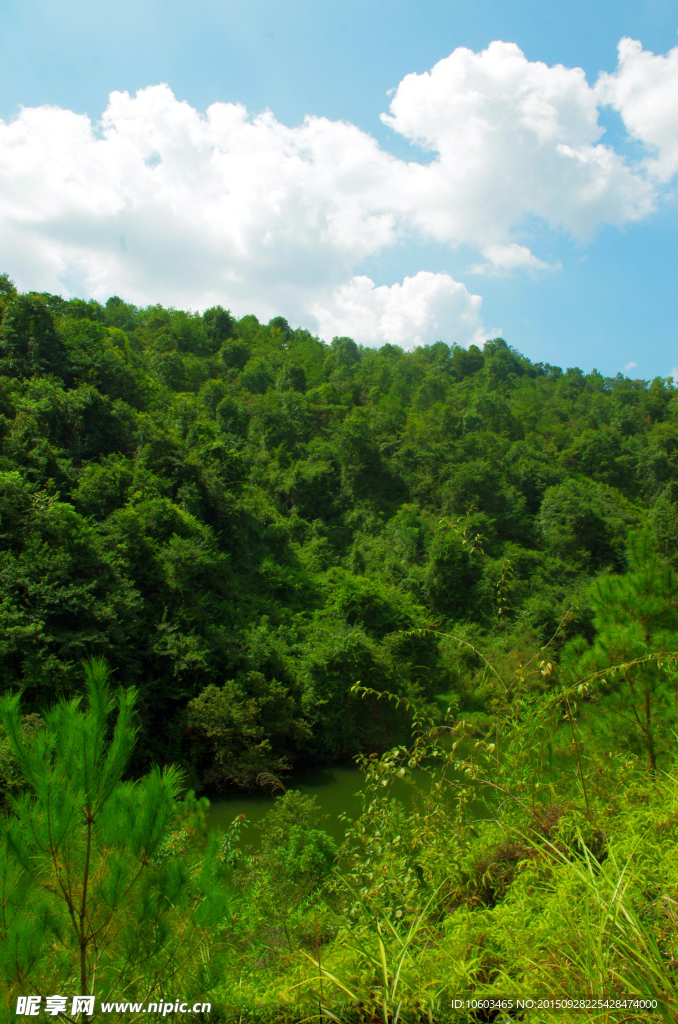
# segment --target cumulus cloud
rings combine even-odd
[[[646,160],[646,165],[651,174],[661,181],[669,181],[678,170],[678,47],[672,48],[665,57],[643,50],[640,42],[624,37],[618,45],[618,67],[613,74],[601,74],[596,86],[598,99],[618,111],[629,134],[651,149],[651,153]]]
[[[388,287],[354,275],[364,261],[396,244],[414,240],[473,247],[483,259],[470,267],[473,273],[492,275],[553,269],[519,238],[522,228],[537,221],[585,239],[603,223],[620,224],[641,218],[656,206],[661,185],[676,168],[675,111],[668,99],[675,90],[676,51],[659,58],[624,39],[617,71],[590,87],[582,70],[528,61],[515,44],[495,42],[479,54],[460,47],[425,74],[406,75],[395,91],[385,122],[414,144],[436,154],[429,163],[396,159],[356,125],[311,116],[294,128],[279,123],[270,111],[253,117],[241,104],[215,103],[203,114],[175,98],[168,85],[150,86],[135,93],[113,92],[101,121],[53,107],[23,109],[12,123],[0,123],[0,262],[21,286],[105,298],[114,292],[140,304],[158,301],[200,309],[219,301],[240,314],[252,311],[264,319],[279,313],[328,335],[351,333],[362,342],[456,340],[466,343],[481,336],[480,299],[446,274],[416,273]],[[619,108],[631,134],[653,148],[645,165],[633,166],[603,141],[597,117],[601,102]]]
[[[318,322],[321,334],[328,336],[351,336],[370,346],[378,346],[388,342],[408,348],[440,339],[464,345],[484,342],[486,335],[480,317],[481,296],[469,294],[465,286],[446,274],[420,271],[414,277],[405,277],[403,283],[376,287],[369,277],[357,276],[334,291],[326,304],[317,304],[312,311]]]
[[[429,73],[407,75],[397,88],[384,122],[416,144],[437,152],[437,158],[412,179],[418,190],[410,215],[420,229],[441,241],[459,240],[474,245],[506,244],[513,229],[532,216],[586,239],[602,222],[619,224],[645,216],[653,207],[654,191],[642,176],[636,174],[614,150],[600,142],[603,130],[598,124],[598,99],[581,69],[528,61],[515,43],[494,42],[480,54],[461,47],[435,65]]]

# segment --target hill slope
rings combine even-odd
[[[39,712],[60,693],[79,692],[83,657],[105,654],[120,681],[140,687],[143,730],[139,764],[179,759],[197,786],[248,785],[261,770],[279,770],[292,760],[329,758],[391,743],[405,726],[393,709],[358,701],[348,692],[354,681],[416,697],[433,708],[454,703],[469,716],[484,714],[475,663],[430,636],[407,632],[433,624],[509,652],[548,635],[591,575],[624,568],[624,542],[630,527],[648,524],[664,554],[671,556],[678,533],[678,396],[670,381],[638,381],[532,363],[499,339],[468,351],[439,343],[407,353],[389,344],[375,352],[338,337],[329,345],[277,318],[262,326],[253,315],[237,320],[219,306],[200,315],[155,306],[139,310],[114,297],[104,305],[33,293],[18,295],[6,276],[0,279],[0,668],[2,688],[23,688],[25,706]],[[562,636],[591,629],[585,601]]]

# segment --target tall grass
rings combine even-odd
[[[602,1005],[558,1013],[558,1021],[678,1021],[678,787],[670,765],[651,773],[642,758],[601,748],[590,726],[594,677],[563,683],[545,648],[508,674],[486,664],[486,678],[496,681],[494,713],[482,728],[451,713],[438,720],[399,697],[357,685],[354,692],[409,706],[413,722],[412,743],[360,761],[365,778],[362,812],[348,827],[335,871],[290,915],[285,947],[267,951],[261,1005],[285,1004],[301,1019],[380,1024],[407,1024],[516,1019],[515,1010],[489,1014],[466,1005],[466,1000],[526,997],[549,1000],[598,1000]],[[412,786],[411,806],[406,807],[392,795],[394,781]],[[605,1006],[606,1001],[656,1001],[655,1008]],[[525,1020],[535,1023],[556,1019],[549,1011],[533,1011]],[[415,784],[424,772],[428,785]]]

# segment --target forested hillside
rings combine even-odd
[[[678,393],[669,380],[648,382],[531,362],[500,339],[466,350],[440,343],[407,352],[390,345],[372,351],[340,337],[327,344],[278,317],[265,326],[252,315],[238,320],[219,306],[199,314],[154,306],[139,310],[114,296],[104,305],[39,293],[18,294],[6,276],[0,278],[0,664],[2,690],[22,690],[24,710],[41,713],[59,696],[81,692],[82,659],[104,655],[119,683],[138,686],[142,733],[135,770],[170,761],[183,765],[196,789],[251,785],[259,772],[387,747],[407,736],[406,719],[389,704],[350,694],[354,682],[407,697],[436,718],[450,705],[469,722],[488,714],[474,656],[413,629],[430,626],[513,658],[546,642],[569,605],[576,605],[556,644],[576,634],[592,639],[594,612],[585,590],[592,575],[624,571],[628,530],[648,527],[662,555],[674,557],[678,532]]]
[[[293,1024],[313,1018],[356,1024],[527,1020],[533,1024],[644,1020],[674,1024],[678,1019],[678,803],[675,767],[678,691],[678,394],[671,380],[638,381],[531,363],[498,338],[479,348],[362,349],[347,337],[326,343],[276,317],[267,326],[217,307],[202,314],[18,293],[0,277],[0,795],[0,977],[11,998],[0,1017],[12,1021],[41,992],[67,1016],[65,993],[87,995],[116,1021],[150,1021],[186,1011],[219,1024]],[[333,839],[314,800],[286,787],[288,767],[358,756],[363,810]],[[275,791],[253,847],[241,813],[221,833],[207,824],[208,794],[261,784]]]

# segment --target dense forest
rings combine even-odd
[[[650,382],[531,362],[498,337],[479,347],[363,348],[345,336],[327,343],[277,317],[263,325],[252,315],[237,319],[219,305],[200,313],[18,292],[5,274],[0,279],[0,669],[6,712],[0,738],[0,777],[14,833],[48,800],[38,781],[69,748],[66,732],[118,744],[117,769],[101,783],[100,807],[120,792],[115,822],[138,820],[145,800],[164,810],[127,854],[158,874],[157,893],[181,888],[168,866],[173,856],[202,892],[181,924],[162,925],[178,945],[197,935],[185,972],[152,975],[169,993],[200,989],[227,1015],[303,1003],[334,1020],[503,1020],[500,1010],[446,1018],[445,1000],[459,993],[554,992],[553,948],[560,950],[558,992],[659,998],[658,1020],[676,1020],[674,849],[678,819],[673,766],[678,638],[678,391],[670,379]],[[290,767],[357,757],[366,777],[364,812],[338,851],[309,800],[291,791],[276,799],[257,855],[238,848],[239,822],[214,845],[204,837],[204,801],[194,797],[285,780]],[[2,968],[13,992],[26,992],[15,951],[39,940],[11,937],[6,909],[27,892],[4,866]],[[645,844],[637,907],[629,881],[617,884],[633,840]],[[119,697],[117,740],[110,739],[108,687],[136,688],[133,713]],[[67,967],[26,953],[49,993]],[[118,968],[120,998],[145,998],[141,976]],[[562,907],[588,906],[584,940]],[[391,793],[396,778],[415,788],[408,811]],[[89,718],[81,707],[84,662],[89,683]],[[209,932],[214,970],[210,976],[203,948]],[[217,916],[195,922],[200,900]],[[149,930],[161,926],[143,901]],[[15,837],[2,855],[25,848]]]

